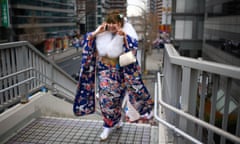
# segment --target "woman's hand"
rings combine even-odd
[[[121,29],[118,29],[117,34],[122,36],[126,36],[125,32]]]
[[[95,37],[96,35],[101,33],[105,31],[105,26],[106,28],[107,23],[104,23],[99,26],[98,27],[93,33],[92,35]]]
[[[90,34],[87,39],[91,41],[92,40],[96,37],[96,35],[101,33],[105,31],[105,28],[107,24],[105,23],[104,23],[99,26],[98,27],[95,31]]]

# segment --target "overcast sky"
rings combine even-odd
[[[142,8],[145,9],[146,5],[145,7],[144,2],[147,0],[127,0],[128,4],[127,9],[127,14],[128,18],[130,16],[136,16],[141,15],[142,10],[140,9]],[[140,6],[141,8],[139,8]]]

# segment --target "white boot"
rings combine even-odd
[[[111,132],[113,130],[110,128],[104,127],[103,131],[100,136],[101,141],[102,140],[106,140]]]
[[[122,127],[123,125],[123,123],[121,119],[116,125],[117,130],[118,129]]]
[[[146,113],[143,115],[141,115],[142,118],[151,119],[152,118],[154,114],[153,115],[153,111],[149,112],[151,113]]]
[[[154,115],[154,114],[152,110],[149,115],[148,114],[147,119],[151,119]]]

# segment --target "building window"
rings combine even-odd
[[[102,22],[102,18],[100,17],[98,17],[98,24],[100,25]]]
[[[183,40],[184,39],[192,39],[192,29],[193,25],[191,20],[176,20],[175,29],[175,39]]]
[[[98,5],[101,5],[101,0],[98,0]]]
[[[240,1],[234,0],[236,1],[232,0],[231,1],[227,1],[223,3],[218,2],[220,3],[216,5],[207,5],[207,8],[206,8],[208,15],[208,17],[225,16],[236,15],[240,15],[239,6],[240,8]]]
[[[98,14],[101,15],[102,13],[102,12],[101,8],[98,8]]]

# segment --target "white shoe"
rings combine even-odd
[[[151,119],[152,118],[154,114],[152,110],[149,115],[148,114],[147,119]]]
[[[153,111],[151,111],[150,114],[148,113],[143,114],[145,115],[141,115],[142,118],[151,119],[153,116]]]
[[[101,141],[102,140],[106,140],[111,132],[113,130],[110,128],[104,127],[103,131],[100,136]]]
[[[119,129],[123,126],[123,122],[121,120],[116,124],[116,128]]]

